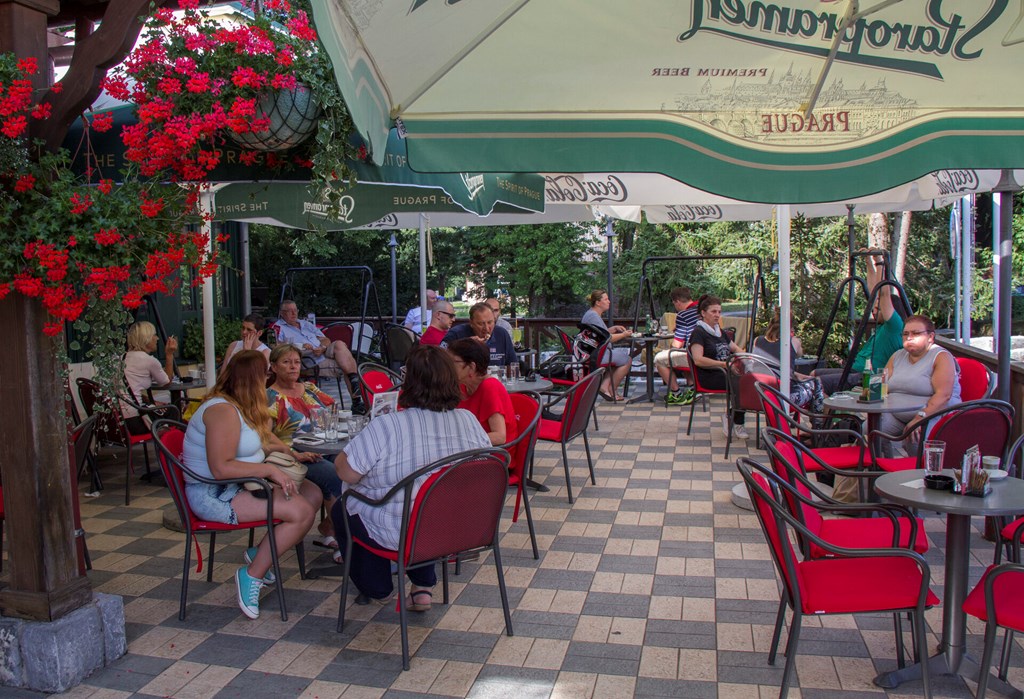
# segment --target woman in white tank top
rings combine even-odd
[[[190,423],[185,435],[184,464],[198,475],[218,479],[230,479],[254,476],[267,479],[277,486],[273,490],[273,516],[281,522],[273,528],[277,550],[283,552],[296,545],[309,532],[322,500],[320,489],[308,479],[299,488],[283,471],[263,461],[265,452],[291,452],[273,433],[265,391],[267,360],[258,350],[241,350],[223,369],[213,389]],[[266,520],[266,500],[261,500],[236,484],[208,483],[187,479],[186,496],[195,513],[205,519],[229,523]],[[256,546],[244,551],[245,564],[235,572],[238,605],[245,615],[253,619],[259,617],[259,591],[262,585],[277,580],[269,574],[272,563],[268,534]]]

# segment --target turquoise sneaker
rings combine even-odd
[[[693,403],[697,396],[697,392],[692,388],[688,388],[681,396],[679,404],[684,405],[688,405]]]
[[[257,619],[259,616],[259,594],[263,584],[262,580],[251,577],[248,573],[244,565],[236,571],[235,578],[238,604],[243,613],[250,619]]]
[[[666,394],[665,401],[667,405],[679,405],[683,404],[683,393],[678,391],[674,392],[670,391]]]
[[[258,549],[257,547],[251,547],[246,549],[244,555],[244,559],[247,564],[251,564],[254,558],[256,557]],[[263,584],[269,585],[276,583],[276,577],[272,568],[271,568],[262,579]]]

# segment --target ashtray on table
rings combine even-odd
[[[934,490],[950,490],[953,488],[954,480],[952,477],[938,474],[932,474],[924,476],[923,480],[926,488]]]

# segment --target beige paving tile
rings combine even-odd
[[[456,661],[447,661],[429,688],[430,693],[458,697],[465,697],[469,692],[482,666],[482,664]]]
[[[597,679],[597,673],[560,672],[551,693],[550,699],[590,699],[593,695]]]
[[[487,661],[488,664],[523,667],[535,640],[534,638],[518,636],[509,637],[501,636],[497,641]]]
[[[534,643],[524,663],[525,667],[556,670],[560,668],[569,646],[569,641],[554,639],[537,638]]]

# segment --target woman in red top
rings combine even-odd
[[[515,412],[508,393],[501,381],[486,375],[489,362],[489,351],[486,345],[475,338],[464,338],[451,343],[448,348],[456,365],[463,398],[458,407],[470,411],[478,420],[490,439],[493,445],[501,445],[512,441],[517,435]]]

